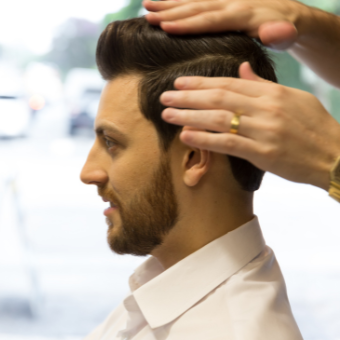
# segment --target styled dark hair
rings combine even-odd
[[[182,36],[169,35],[158,27],[150,25],[144,17],[110,23],[101,34],[97,45],[96,58],[99,71],[105,80],[112,80],[120,75],[140,74],[139,97],[141,111],[148,120],[152,121],[159,135],[161,144],[166,151],[182,127],[168,123],[162,120],[161,113],[165,108],[160,102],[159,97],[165,91],[174,89],[174,81],[181,76],[234,77],[238,77],[238,68],[242,62],[249,61],[254,71],[261,77],[271,81],[277,82],[273,64],[265,49],[254,40],[243,34],[235,32],[231,33]],[[260,187],[264,172],[245,160],[232,156],[228,156],[233,175],[243,190],[252,192]]]

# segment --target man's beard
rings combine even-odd
[[[110,232],[114,227],[108,217],[107,220],[109,227],[107,239],[110,247],[113,251],[119,254],[130,254],[140,256],[144,256],[149,254],[158,246],[162,244],[164,238],[176,224],[178,219],[178,206],[172,180],[168,157],[164,156],[155,172],[149,184],[144,188],[134,197],[127,203],[119,202],[113,193],[108,191],[104,194],[99,187],[99,194],[105,197],[117,205],[121,220],[120,230],[111,236]]]

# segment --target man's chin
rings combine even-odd
[[[116,223],[115,224],[110,221],[110,223],[108,223],[107,240],[108,243],[111,250],[115,253],[120,255],[133,254],[134,254],[134,248],[131,244],[126,238],[123,234],[121,229],[119,225]]]
[[[131,240],[121,233],[121,228],[114,226],[109,227],[107,234],[107,241],[111,250],[115,253],[120,255],[124,255],[145,256],[150,255],[153,250],[160,245],[152,245],[152,244],[145,246],[141,246],[140,242],[135,242],[138,240]]]
[[[126,250],[126,242],[119,236],[121,235],[117,235],[117,230],[112,227],[109,226],[108,232],[107,235],[107,241],[111,250],[115,253],[121,255],[128,254]]]

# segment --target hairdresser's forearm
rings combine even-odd
[[[340,17],[311,7],[305,7],[297,25],[299,36],[297,42],[289,49],[289,53],[298,60],[311,68],[316,73],[325,80],[334,86],[340,88]]]

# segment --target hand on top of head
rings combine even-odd
[[[240,79],[228,77],[215,78],[199,77],[182,77],[176,80],[175,86],[178,91],[173,91],[170,105],[163,111],[162,116],[164,120],[170,123],[185,126],[180,136],[181,141],[193,147],[233,156],[245,159],[260,169],[265,170],[292,181],[311,184],[327,190],[329,186],[329,171],[340,153],[340,126],[333,117],[329,114],[316,97],[309,93],[270,82],[257,76],[252,69],[249,62],[241,63],[239,71]],[[237,112],[242,112],[236,133],[231,133],[232,120]],[[163,93],[160,100],[164,103],[167,99],[168,93]]]
[[[298,19],[302,16],[305,6],[297,2],[289,0],[274,1],[270,0],[189,0],[155,1],[145,0],[142,5],[151,12],[146,15],[146,19],[153,25],[160,25],[166,32],[174,34],[195,34],[212,32],[235,31],[243,31],[252,37],[256,38],[260,38],[263,44],[279,50],[285,49],[292,45],[296,40],[298,36],[299,27],[297,27]]]

